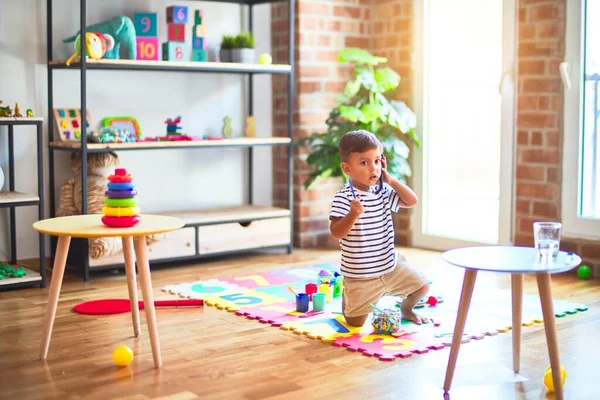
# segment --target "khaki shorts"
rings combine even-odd
[[[411,266],[402,255],[397,255],[397,263],[394,269],[386,274],[377,277],[369,278],[357,278],[343,277],[343,294],[345,302],[344,315],[350,317],[356,317],[366,315],[371,312],[371,304],[376,304],[380,298],[387,294],[388,295],[406,297],[424,286],[429,282],[425,275]]]

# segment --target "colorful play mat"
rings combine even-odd
[[[403,321],[394,335],[376,333],[370,320],[361,328],[349,327],[341,314],[341,296],[333,297],[335,280],[339,286],[339,264],[328,263],[310,266],[248,275],[166,285],[162,290],[184,298],[202,298],[206,304],[273,327],[337,346],[385,361],[390,361],[450,346],[457,312],[460,288],[456,288],[455,293],[436,293],[436,284],[432,281],[430,293],[420,302],[416,311],[430,318],[435,322],[421,325]],[[511,329],[511,290],[500,290],[478,293],[476,286],[471,305],[462,343],[507,332]],[[312,300],[307,312],[296,312],[296,296],[289,290],[290,285],[296,293],[306,293],[308,287],[326,293],[328,298],[323,312],[313,310]],[[523,325],[528,326],[543,322],[539,296],[523,294]],[[557,318],[588,310],[585,305],[562,300],[554,300],[554,310]],[[397,305],[402,299],[393,297],[384,297],[376,306],[383,310],[398,310]],[[331,286],[330,292],[322,285],[329,279]]]

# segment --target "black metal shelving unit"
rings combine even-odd
[[[44,219],[44,188],[43,165],[43,118],[0,118],[0,126],[8,126],[8,180],[9,192],[0,192],[0,208],[10,208],[10,232],[11,254],[10,264],[17,266],[16,219],[16,208],[26,206],[38,206],[38,220]],[[14,126],[36,126],[37,138],[37,168],[38,194],[27,194],[16,191],[15,178],[14,133]],[[27,287],[34,285],[44,287],[46,283],[45,268],[45,244],[44,235],[39,233],[39,263],[40,271],[38,276],[31,270],[26,271],[28,275],[22,279],[16,278],[5,278],[0,281],[0,290]]]
[[[55,217],[56,207],[55,190],[54,151],[77,151],[80,155],[82,164],[87,164],[87,154],[92,153],[113,151],[156,150],[167,148],[201,148],[210,149],[212,146],[183,146],[112,148],[108,146],[97,146],[86,143],[86,135],[82,135],[78,148],[65,148],[54,143],[53,104],[53,71],[58,70],[80,70],[80,107],[82,111],[87,109],[87,70],[150,71],[239,74],[248,76],[248,115],[253,116],[253,76],[259,74],[283,74],[288,76],[288,141],[284,143],[277,142],[237,143],[233,141],[229,144],[223,143],[222,147],[245,147],[248,151],[248,204],[253,204],[253,147],[258,146],[286,146],[288,150],[288,206],[290,222],[290,238],[289,245],[284,246],[290,254],[293,246],[293,122],[294,76],[294,38],[295,0],[205,0],[220,3],[232,3],[248,7],[248,24],[250,33],[253,27],[253,6],[261,4],[275,3],[284,1],[288,4],[289,28],[288,49],[289,64],[266,66],[265,65],[203,62],[167,62],[163,61],[136,63],[135,60],[88,60],[84,57],[68,66],[64,61],[53,60],[52,40],[53,36],[53,25],[52,0],[47,0],[47,56],[49,157],[50,209],[51,217]],[[81,268],[84,282],[90,279],[88,244],[86,239],[74,239],[69,257],[68,265],[73,257]],[[172,258],[154,261],[160,263],[169,263],[228,254],[247,252],[251,249],[214,254]],[[86,168],[81,168],[82,192],[82,214],[88,214]],[[80,32],[86,32],[86,0],[80,0]],[[81,41],[81,54],[85,54],[85,41]],[[113,265],[93,270],[122,267],[122,265]],[[80,126],[85,126],[84,121],[80,120]],[[235,222],[246,223],[245,219]],[[197,227],[197,223],[187,225]]]

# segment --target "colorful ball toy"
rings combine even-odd
[[[586,265],[581,265],[577,270],[577,276],[581,279],[586,280],[590,278],[592,274],[590,267]]]
[[[116,365],[123,367],[128,366],[132,362],[133,358],[133,351],[129,347],[124,345],[119,345],[113,352],[112,356],[114,361]]]
[[[133,226],[140,222],[140,209],[135,198],[137,194],[133,182],[133,177],[123,168],[116,168],[114,174],[108,177],[108,189],[105,193],[107,197],[105,200],[105,205],[102,210],[103,214],[102,221],[106,226],[123,228]]]

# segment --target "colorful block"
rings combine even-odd
[[[201,50],[205,50],[207,49],[207,45],[206,38],[202,37],[193,37],[192,42],[192,49],[194,50],[196,49]]]
[[[168,41],[183,42],[185,42],[185,24],[172,23],[168,23],[170,24],[167,24],[167,29],[168,33],[167,35]]]
[[[158,22],[157,13],[134,13],[134,25],[137,38],[138,37],[158,37]]]
[[[166,61],[190,61],[189,50],[187,44],[182,42],[174,42],[170,41],[162,43],[162,59]]]
[[[203,62],[207,61],[207,52],[208,51],[204,50],[193,49],[192,52],[191,61],[194,61]]]
[[[137,47],[137,51],[136,60],[159,60],[159,37],[136,37]]]
[[[185,6],[171,6],[167,8],[167,23],[183,23],[183,24],[187,23],[188,17],[188,8]]]
[[[194,25],[201,25],[202,23],[203,14],[202,10],[195,10],[194,13]]]
[[[205,37],[206,35],[206,30],[204,25],[196,25],[192,27],[192,35],[194,38],[199,37]]]

